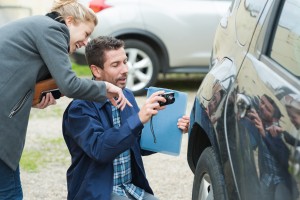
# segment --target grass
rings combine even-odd
[[[77,76],[82,77],[90,76],[91,78],[91,73],[90,68],[86,65],[80,65],[73,63],[72,65],[72,69],[73,69]]]
[[[53,164],[57,165],[58,164],[66,164],[70,162],[70,156],[63,138],[59,137],[60,138],[40,138],[36,141],[39,145],[35,148],[33,147],[24,149],[20,163],[20,167],[24,170],[31,173],[38,172],[40,168],[44,168]]]
[[[36,172],[38,169],[42,160],[42,152],[35,150],[24,150],[22,156],[20,163],[21,168],[25,170],[25,171],[32,172]]]

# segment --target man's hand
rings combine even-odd
[[[266,134],[264,128],[263,123],[260,117],[255,109],[252,109],[247,112],[247,116],[257,128],[260,134],[264,137],[266,136]]]
[[[122,110],[125,108],[126,104],[132,107],[132,105],[127,99],[124,95],[121,88],[118,87],[108,82],[103,82],[106,84],[107,94],[107,98],[110,100],[113,105]]]
[[[51,105],[55,105],[56,104],[56,100],[55,99],[51,93],[52,92],[50,92],[45,95],[47,96],[44,96],[40,102],[34,106],[32,107],[34,108],[43,109]]]
[[[146,100],[146,103],[142,106],[138,115],[142,123],[144,124],[149,121],[152,116],[157,114],[159,110],[161,110],[165,108],[165,106],[163,106],[161,107],[158,102],[166,102],[166,99],[163,97],[158,95],[165,93],[163,92],[165,91],[158,91],[154,93]]]
[[[187,133],[189,128],[190,121],[190,117],[186,115],[185,114],[182,118],[178,119],[178,123],[177,124],[178,128],[182,130],[184,132],[182,133]]]

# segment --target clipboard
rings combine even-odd
[[[182,139],[182,131],[177,127],[177,123],[178,119],[182,117],[186,113],[187,101],[187,94],[183,92],[178,91],[164,88],[153,87],[149,87],[147,93],[147,98],[153,93],[160,90],[164,90],[166,92],[174,92],[175,101],[173,104],[167,105],[164,110],[159,111],[157,115],[153,116],[152,121],[152,128],[151,125],[151,120],[146,123],[142,131],[141,139],[140,144],[142,149],[177,156],[180,154]],[[156,137],[156,142],[155,144],[154,136]],[[153,137],[151,127],[154,133]]]

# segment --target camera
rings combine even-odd
[[[173,104],[175,101],[175,93],[173,92],[169,92],[159,95],[160,96],[164,97],[166,100],[166,102],[159,102],[160,107],[161,106],[170,105],[168,104]]]

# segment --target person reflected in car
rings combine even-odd
[[[252,144],[254,148],[258,147],[259,170],[260,174],[260,182],[262,190],[263,199],[295,199],[295,194],[299,193],[293,190],[296,188],[293,185],[294,183],[288,169],[288,162],[290,151],[282,139],[283,130],[280,126],[279,121],[282,115],[279,108],[273,99],[265,94],[260,97],[260,101],[258,107],[259,111],[252,109],[248,111],[247,116],[252,125],[245,123],[248,127]],[[256,127],[256,131],[250,127],[252,126]]]

